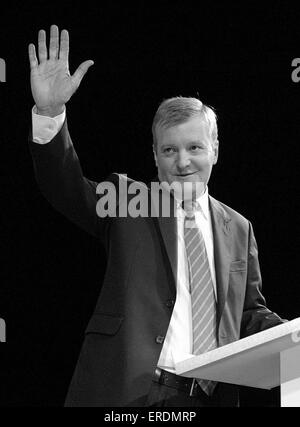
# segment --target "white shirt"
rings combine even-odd
[[[158,367],[167,370],[171,372],[175,372],[175,361],[179,361],[187,355],[192,353],[193,338],[192,329],[192,320],[191,297],[189,289],[189,277],[188,264],[185,246],[184,235],[184,224],[185,212],[178,202],[177,207],[177,232],[178,240],[177,257],[178,261],[177,268],[177,287],[176,300],[168,329],[158,363]],[[195,221],[202,233],[206,248],[211,273],[215,296],[217,302],[216,281],[214,258],[213,237],[210,212],[209,209],[208,188],[206,187],[205,193],[197,199],[201,209],[195,211]]]
[[[36,114],[36,105],[32,109],[32,129],[33,141],[40,144],[45,144],[51,141],[59,131],[63,125],[65,119],[66,113],[66,109],[59,115],[53,118]]]
[[[175,361],[178,361],[185,356],[192,353],[192,321],[191,298],[189,287],[189,279],[188,264],[185,247],[184,236],[184,224],[185,212],[178,202],[177,207],[177,232],[178,240],[177,257],[178,261],[177,270],[176,299],[173,311],[158,363],[158,367],[167,370],[171,372],[175,372]],[[202,233],[206,248],[216,300],[217,300],[215,267],[214,260],[213,235],[209,208],[208,189],[206,186],[205,193],[197,199],[201,209],[195,211],[195,221]],[[33,141],[40,144],[46,144],[60,131],[65,119],[66,111],[53,118],[37,115],[35,105],[32,110],[32,119]]]

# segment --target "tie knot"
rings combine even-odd
[[[195,211],[199,209],[199,203],[195,200],[189,200],[187,201],[183,201],[182,203],[182,207],[186,213],[187,216],[189,217],[193,217],[195,212]]]

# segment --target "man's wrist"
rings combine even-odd
[[[49,117],[55,117],[63,113],[65,109],[65,104],[62,105],[49,108],[50,107],[44,108],[40,108],[36,106],[36,114]]]
[[[64,104],[62,114],[60,109],[39,109],[39,113],[36,105],[34,105],[32,109],[32,138],[33,142],[40,144],[45,144],[51,141],[60,130],[62,127],[65,120],[66,114],[66,109]]]

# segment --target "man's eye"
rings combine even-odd
[[[174,152],[174,148],[172,147],[167,147],[162,151],[166,154],[172,154]]]
[[[193,145],[192,147],[191,145],[191,149],[190,147],[191,151],[196,151],[201,150],[202,147],[201,147],[197,145]]]

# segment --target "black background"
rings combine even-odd
[[[93,59],[95,63],[90,69],[67,107],[68,126],[85,174],[89,178],[99,181],[111,172],[127,173],[130,177],[147,182],[156,174],[152,153],[151,126],[155,110],[163,99],[172,96],[199,96],[202,101],[216,108],[219,120],[220,158],[214,169],[209,188],[212,195],[237,210],[252,222],[258,243],[264,290],[268,306],[287,320],[299,316],[300,295],[297,252],[298,218],[296,214],[300,123],[299,116],[300,85],[291,81],[292,60],[300,55],[299,31],[300,11],[283,1],[264,2],[141,1],[136,3],[107,1],[91,4],[87,2],[42,2],[9,3],[1,10],[0,55],[7,62],[7,83],[0,83],[1,127],[1,253],[0,316],[7,322],[7,343],[0,345],[1,406],[62,406],[83,339],[84,330],[96,302],[105,268],[105,255],[97,240],[77,228],[53,209],[41,195],[34,180],[32,164],[27,145],[33,102],[31,94],[27,46],[31,41],[36,44],[38,29],[46,29],[48,38],[51,23],[70,32],[70,73],[85,59]],[[242,388],[242,406],[278,406],[278,388],[270,392]]]

